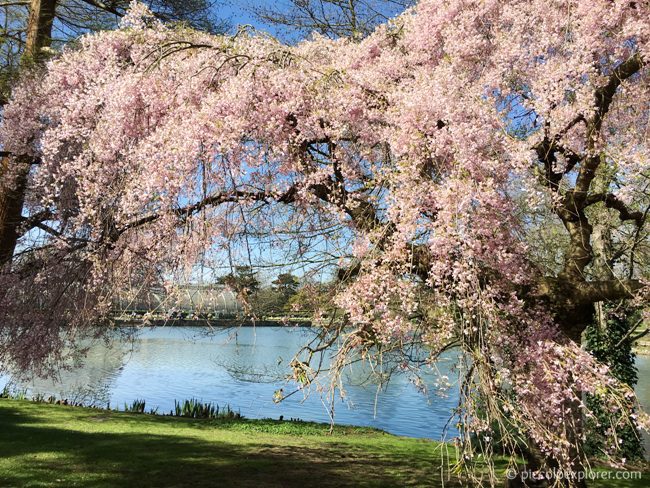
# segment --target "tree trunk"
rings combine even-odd
[[[26,31],[27,35],[25,47],[21,60],[24,64],[28,62],[38,63],[42,63],[48,54],[43,50],[51,45],[52,37],[52,28],[57,4],[59,0],[32,0],[30,4],[30,10],[27,27]]]
[[[0,265],[10,261],[14,253],[18,237],[18,227],[21,222],[28,177],[32,161],[20,155],[11,155],[2,159],[0,167]],[[30,4],[30,11],[28,20],[26,44],[21,60],[21,64],[25,70],[42,63],[48,54],[43,50],[51,45],[52,29],[56,8],[57,0],[32,0]]]
[[[570,312],[565,319],[559,321],[561,328],[569,340],[580,346],[582,342],[582,335],[585,329],[592,323],[594,315],[594,304],[583,304]],[[571,413],[573,426],[567,426],[567,432],[573,445],[578,446],[583,445],[582,438],[585,426],[582,410],[578,401],[573,401],[566,406]],[[584,475],[586,469],[585,464],[584,453],[581,448],[577,448],[571,453],[574,463],[571,469],[574,473],[579,473]],[[572,480],[564,480],[563,484],[568,487],[583,488],[587,488],[587,483],[583,475],[582,479]]]
[[[0,168],[0,265],[10,261],[14,253],[18,237],[18,228],[21,222],[24,201],[30,164],[28,161],[19,161],[20,158],[16,158],[12,163],[17,166],[12,173],[11,178],[4,178],[8,174],[9,166],[13,160],[7,157],[2,160]]]

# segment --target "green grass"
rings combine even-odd
[[[337,427],[331,436],[327,425],[304,422],[282,422],[270,420],[198,420],[98,410],[36,403],[22,400],[0,399],[0,487],[82,486],[87,487],[343,487],[459,486],[459,479],[443,474],[443,452],[452,450],[446,445],[430,441],[393,436],[370,428]],[[599,486],[642,487],[645,480],[607,483]]]
[[[433,442],[397,437],[372,429],[340,427],[328,436],[329,426],[315,423],[264,420],[210,421],[116,412],[2,399],[0,403],[0,486],[167,487],[250,487],[273,486],[293,487],[386,486],[439,486],[441,482],[441,444]]]

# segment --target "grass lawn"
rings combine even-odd
[[[372,429],[340,427],[330,436],[327,425],[264,420],[226,421],[208,421],[123,413],[5,399],[0,399],[0,487],[46,486],[125,487],[342,487],[460,486],[459,480],[442,474],[444,444],[422,440],[392,436]],[[643,487],[650,477],[641,480],[620,482],[609,481],[593,486]]]

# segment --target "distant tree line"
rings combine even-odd
[[[329,302],[328,296],[335,282],[318,283],[310,280],[300,278],[289,272],[279,273],[268,286],[263,285],[254,269],[250,266],[235,266],[232,272],[217,278],[216,283],[228,287],[234,291],[243,303],[248,314],[260,317],[310,317]]]

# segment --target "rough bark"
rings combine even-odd
[[[18,237],[18,231],[22,218],[22,212],[27,184],[27,180],[30,163],[24,160],[12,162],[16,167],[11,180],[0,185],[0,264],[7,262],[12,258],[16,245]],[[8,171],[11,161],[8,157],[4,157],[0,169],[0,177]]]
[[[0,168],[0,265],[10,261],[14,253],[18,237],[19,226],[21,222],[28,177],[32,161],[20,155],[6,155],[3,159]],[[31,69],[44,61],[46,57],[45,48],[49,47],[51,43],[53,21],[55,16],[57,0],[31,0],[25,48],[21,60],[24,69]]]
[[[57,4],[59,0],[32,0],[30,4],[30,11],[28,20],[26,41],[25,48],[22,58],[23,62],[30,62],[40,63],[45,59],[46,55],[44,48],[51,46],[52,34],[52,28]]]

